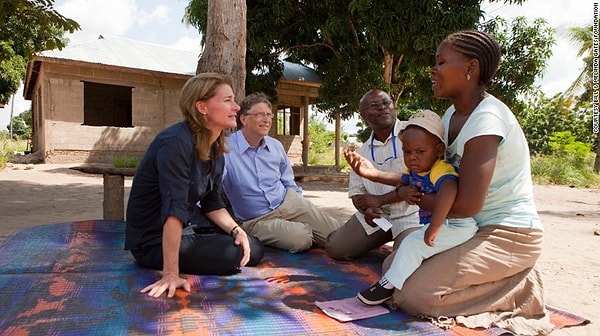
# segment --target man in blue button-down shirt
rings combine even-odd
[[[272,105],[264,94],[255,93],[247,96],[240,105],[241,109],[238,113],[238,130],[227,138],[229,152],[225,156],[225,172],[223,178],[223,185],[236,218],[241,221],[244,229],[261,240],[263,244],[297,253],[308,249],[314,244],[324,246],[327,236],[341,225],[335,219],[325,214],[302,196],[302,189],[295,183],[292,168],[284,148],[278,140],[268,136],[273,117]]]

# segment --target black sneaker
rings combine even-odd
[[[378,305],[384,302],[389,299],[393,295],[394,289],[387,289],[385,288],[377,282],[367,289],[360,292],[357,296],[359,300],[368,305]]]

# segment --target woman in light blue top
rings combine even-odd
[[[437,48],[435,66],[431,69],[432,87],[436,97],[450,99],[452,104],[443,117],[447,147],[446,160],[459,168],[460,174],[457,197],[449,215],[455,217],[474,217],[480,228],[473,238],[458,246],[429,258],[408,278],[401,290],[396,290],[392,297],[392,305],[410,313],[438,318],[456,317],[455,321],[470,327],[486,327],[494,325],[527,335],[547,334],[553,328],[545,309],[542,283],[536,262],[541,252],[543,229],[534,202],[528,145],[518,121],[507,106],[486,92],[499,66],[501,55],[499,45],[489,34],[469,29],[449,35]],[[398,182],[401,175],[377,171],[367,160],[349,152],[344,154],[356,172],[380,182],[394,184]],[[421,196],[417,203],[422,207],[431,209],[435,199],[434,193]],[[388,269],[393,255],[384,262],[384,272]]]

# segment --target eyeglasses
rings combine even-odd
[[[369,103],[367,106],[366,110],[371,111],[376,111],[380,109],[380,106],[384,105],[382,106],[385,108],[391,107],[390,106],[392,102],[390,99],[383,99],[382,101]]]
[[[257,112],[255,113],[245,113],[245,115],[254,116],[256,116],[263,119],[268,118],[268,119],[272,119],[274,115],[273,113]]]

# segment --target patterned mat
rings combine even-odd
[[[498,328],[475,330],[459,327],[443,330],[424,320],[409,316],[399,311],[367,319],[343,323],[326,316],[313,302],[349,298],[378,278],[382,260],[389,251],[382,249],[351,263],[334,262],[319,248],[298,255],[268,248],[263,263],[257,267],[244,268],[241,273],[231,276],[187,276],[193,288],[191,293],[179,290],[172,300],[165,297],[155,299],[139,293],[139,290],[157,279],[159,273],[136,266],[130,254],[123,250],[124,238],[124,223],[117,221],[82,221],[41,226],[24,229],[0,240],[0,289],[3,295],[0,307],[0,335],[266,335],[504,335],[508,331]],[[558,328],[588,323],[587,319],[550,307],[552,313],[551,320]]]

